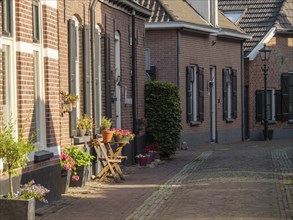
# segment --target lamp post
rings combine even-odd
[[[264,117],[264,140],[267,141],[268,137],[268,125],[267,108],[267,76],[269,68],[267,64],[267,62],[269,58],[271,50],[268,49],[264,43],[264,47],[260,50],[259,50],[261,57],[262,61],[264,61],[263,67],[260,68],[262,69],[264,76]]]

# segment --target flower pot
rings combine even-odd
[[[130,138],[129,137],[121,136],[114,136],[114,141],[118,143],[129,143]]]
[[[79,180],[77,181],[73,181],[71,177],[70,179],[70,183],[69,186],[72,187],[81,187],[85,186],[85,183],[88,176],[88,173],[87,166],[79,166],[76,168],[76,172],[79,177]]]
[[[85,127],[84,129],[80,129],[79,127],[78,132],[78,136],[81,137],[85,136],[86,132],[86,131]]]
[[[72,106],[74,108],[76,108],[77,104],[77,101],[75,100],[70,102],[72,103]]]
[[[156,151],[150,151],[149,153],[151,157],[151,162],[154,162],[156,155]]]
[[[62,170],[61,171],[61,176],[60,189],[60,193],[63,194],[67,193],[68,191],[69,186],[70,182],[70,178],[71,174],[70,171]]]
[[[114,132],[114,131],[107,130],[103,130],[102,132],[103,142],[107,143],[112,141],[113,136]]]
[[[3,198],[4,197],[0,198],[0,219],[13,220],[35,220],[35,198],[33,198],[26,200],[11,199]]]
[[[146,166],[148,161],[148,157],[146,155],[145,157],[141,157],[139,158],[139,162],[140,166]]]

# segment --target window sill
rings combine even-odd
[[[268,120],[268,125],[272,125],[277,124],[277,121],[273,120]],[[263,119],[261,122],[262,126],[264,123]]]
[[[198,126],[203,123],[199,121],[191,121],[190,124],[190,126]]]
[[[231,118],[227,118],[225,119],[226,123],[232,123],[236,120],[232,118]]]
[[[288,122],[288,124],[293,124],[293,119],[289,119]]]
[[[91,138],[90,136],[86,136],[80,137],[75,136],[74,138],[73,136],[74,142],[74,144],[83,144],[88,142],[92,139]]]

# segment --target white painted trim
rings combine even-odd
[[[59,58],[59,51],[51,48],[43,48],[43,53],[44,57],[48,57],[49,58],[58,60]]]
[[[185,28],[200,32],[213,33],[217,33],[218,31],[218,29],[217,28],[209,27],[210,26],[205,27],[200,25],[192,24],[184,22],[160,22],[156,23],[146,23],[145,25],[145,29],[149,30],[152,29],[174,29]]]
[[[272,27],[269,31],[258,44],[246,57],[247,59],[248,57],[250,61],[255,59],[255,58],[258,54],[260,49],[262,49],[264,45],[265,44],[271,40],[274,36],[276,32],[276,27]]]
[[[238,32],[238,33],[228,31],[226,30],[222,30],[222,29],[218,32],[217,36],[224,36],[233,38],[244,39],[248,40],[252,39],[252,35],[244,34],[243,32],[243,34]]]
[[[58,5],[57,0],[41,0],[41,4],[44,5],[48,6],[55,9],[58,9]]]
[[[29,43],[18,41],[16,43],[16,51],[19,52],[33,54],[33,44],[31,43]]]
[[[2,49],[2,37],[0,37],[0,49]]]

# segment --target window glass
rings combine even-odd
[[[234,23],[237,23],[243,14],[244,11],[242,10],[237,10],[235,11],[224,11],[224,15],[230,20]]]
[[[34,0],[33,3],[32,7],[33,13],[33,42],[38,43],[39,43],[40,39],[40,24],[39,20],[40,18],[39,5],[38,1]]]
[[[2,0],[2,31],[3,35],[7,36],[11,36],[12,30],[12,1],[10,0]]]

